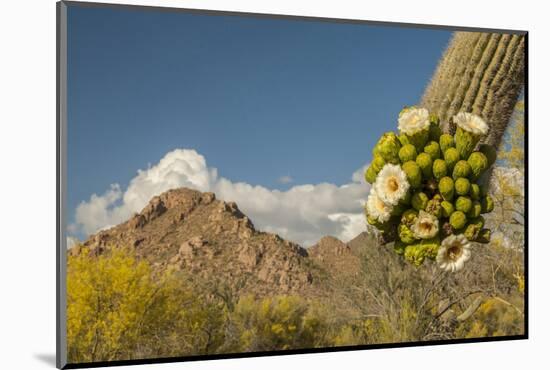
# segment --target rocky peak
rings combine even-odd
[[[152,198],[144,208],[124,223],[91,236],[84,244],[96,255],[103,253],[111,248],[126,246],[134,249],[138,257],[147,259],[157,268],[171,267],[205,280],[218,279],[232,286],[236,291],[261,295],[303,292],[314,288],[315,280],[308,264],[308,252],[303,248],[274,234],[257,231],[252,222],[238,207],[236,203],[217,200],[213,193],[205,193],[185,188],[181,188],[168,191]]]

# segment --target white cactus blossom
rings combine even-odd
[[[488,131],[488,126],[484,120],[480,117],[474,114],[466,112],[460,112],[453,117],[453,121],[456,125],[466,131],[478,136],[485,135]]]
[[[387,164],[379,171],[374,186],[374,188],[379,198],[384,202],[390,205],[396,205],[400,200],[404,198],[410,186],[405,173],[399,165]]]
[[[437,218],[433,215],[427,212],[421,210],[418,215],[415,222],[411,227],[411,231],[413,231],[415,237],[422,239],[428,239],[432,238],[436,236],[439,230],[439,222]]]
[[[457,235],[451,235],[443,240],[437,254],[436,261],[439,267],[447,271],[454,272],[462,270],[465,264],[471,258],[471,244],[463,234],[459,234]]]
[[[398,121],[398,128],[401,133],[408,135],[413,135],[419,132],[424,130],[428,130],[430,125],[429,114],[428,110],[424,108],[410,108],[405,111],[399,116]]]
[[[366,208],[368,215],[376,219],[380,222],[385,222],[389,220],[393,207],[385,202],[379,197],[374,188],[372,187],[366,203]]]

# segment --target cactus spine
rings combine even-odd
[[[445,131],[453,133],[454,129],[449,121],[458,111],[471,112],[483,118],[490,126],[489,132],[482,142],[498,148],[505,130],[510,120],[515,104],[523,86],[524,76],[524,68],[525,36],[517,34],[506,34],[467,32],[456,32],[450,42],[422,98],[420,105],[439,116]]]

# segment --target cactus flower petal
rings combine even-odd
[[[424,211],[420,211],[416,220],[414,224],[412,225],[411,230],[416,238],[421,239],[430,239],[436,236],[439,230],[439,223],[437,217],[429,213]]]
[[[381,199],[372,187],[370,193],[367,199],[366,206],[367,213],[372,219],[377,220],[382,223],[388,221],[391,215],[392,210],[392,206],[387,204]]]
[[[438,263],[439,267],[446,271],[455,272],[462,270],[465,263],[471,258],[471,244],[465,236],[461,234],[457,235],[451,235],[443,240],[437,254],[436,261]]]
[[[391,164],[386,164],[378,174],[376,181],[373,187],[380,198],[386,203],[392,205],[396,205],[400,200],[404,198],[410,186],[407,180],[407,174],[402,170],[400,166]]]

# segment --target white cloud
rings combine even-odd
[[[155,165],[146,170],[140,170],[124,193],[116,183],[101,196],[93,194],[89,201],[80,203],[76,211],[76,225],[71,226],[73,230],[78,229],[86,234],[90,234],[109,225],[114,225],[126,220],[135,212],[139,212],[152,197],[170,189],[184,186],[202,191],[213,191],[219,199],[236,202],[241,210],[251,218],[257,229],[277,233],[285,238],[299,243],[304,246],[312,245],[325,235],[332,235],[346,241],[354,237],[364,229],[363,212],[363,201],[367,196],[370,187],[364,182],[361,169],[354,173],[350,183],[340,186],[328,183],[300,185],[294,186],[285,191],[274,190],[239,182],[234,182],[217,175],[217,170],[207,166],[205,158],[194,150],[178,149],[168,153]]]
[[[286,175],[278,178],[278,182],[281,184],[288,184],[293,182],[294,181],[292,177],[287,175]]]

